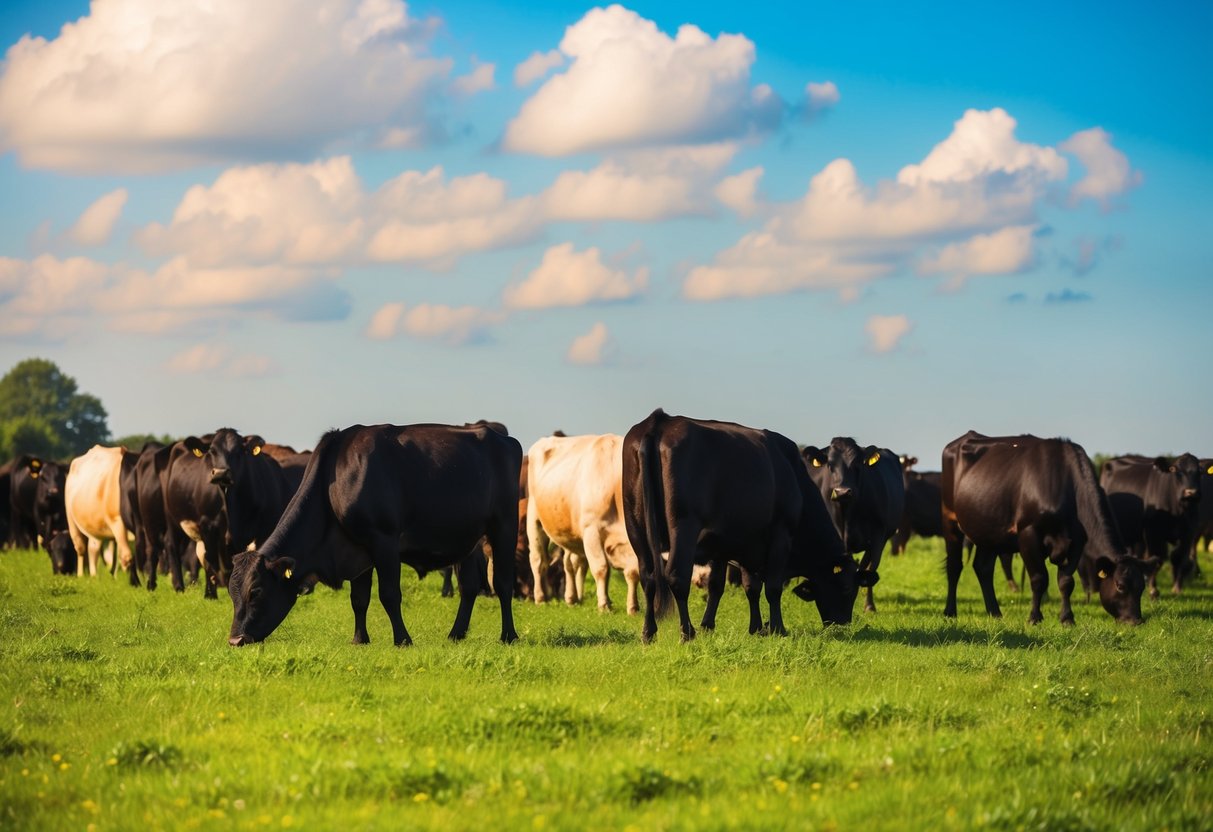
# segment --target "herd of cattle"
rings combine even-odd
[[[541,603],[562,591],[569,604],[580,601],[587,568],[595,580],[599,608],[609,608],[608,580],[612,566],[625,575],[628,613],[640,611],[639,590],[645,592],[643,639],[653,639],[659,618],[676,609],[683,640],[696,635],[686,606],[693,583],[707,586],[707,605],[699,626],[711,630],[730,570],[738,573],[749,604],[749,632],[785,633],[780,601],[786,584],[800,578],[793,594],[815,603],[824,624],[849,622],[860,587],[870,611],[884,546],[899,554],[911,534],[942,537],[946,547],[947,616],[956,616],[956,589],[968,547],[989,615],[1001,615],[992,579],[999,558],[1011,586],[1010,555],[1020,553],[1033,597],[1029,621],[1039,622],[1050,562],[1056,567],[1062,623],[1073,623],[1074,572],[1113,618],[1140,624],[1142,592],[1169,559],[1175,594],[1196,569],[1197,540],[1213,534],[1213,461],[1186,453],[1176,457],[1121,456],[1107,461],[1097,474],[1082,447],[1068,440],[966,433],[943,448],[941,472],[917,472],[916,460],[846,438],[802,448],[776,432],[666,414],[658,409],[623,435],[553,436],[537,440],[526,454],[502,424],[483,421],[465,425],[356,426],[326,433],[309,453],[227,429],[141,450],[96,446],[67,465],[25,454],[0,468],[1,533],[8,546],[45,548],[56,573],[96,574],[102,545],[113,541],[113,565],[153,590],[162,571],[181,592],[188,572],[212,599],[225,586],[233,603],[232,646],[266,639],[317,582],[338,588],[349,581],[355,643],[366,643],[373,571],[397,646],[412,642],[401,615],[401,566],[457,575],[460,599],[451,639],[464,637],[478,593],[499,598],[502,641],[516,640],[511,601],[515,594]],[[765,624],[758,603],[764,594],[769,612]]]

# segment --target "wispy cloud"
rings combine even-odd
[[[616,345],[605,324],[597,321],[588,332],[575,338],[571,344],[566,354],[566,360],[572,364],[590,366],[603,365],[612,362],[616,349]]]
[[[894,350],[900,342],[912,329],[912,325],[906,315],[894,315],[888,316],[874,315],[869,317],[865,325],[865,330],[869,337],[869,347],[872,352],[879,353],[886,353]]]
[[[84,211],[67,233],[68,239],[80,245],[95,246],[108,242],[117,223],[128,198],[128,191],[124,188],[119,188],[99,198]]]

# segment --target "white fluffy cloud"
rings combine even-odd
[[[525,87],[538,80],[554,69],[563,65],[565,61],[564,55],[558,49],[545,52],[534,52],[525,60],[516,67],[514,73],[514,82],[517,87]]]
[[[911,331],[912,325],[905,315],[894,315],[890,316],[874,315],[869,317],[865,325],[865,330],[869,337],[869,347],[873,352],[880,353],[889,352],[896,348],[903,337]]]
[[[439,341],[453,346],[485,338],[492,327],[504,319],[504,313],[473,306],[452,307],[447,305],[423,303],[410,307],[400,302],[393,302],[384,305],[375,312],[364,333],[369,339],[386,340],[404,334],[420,339]]]
[[[735,155],[737,148],[732,142],[699,146],[626,153],[610,158],[588,171],[573,170],[562,172],[542,196],[544,214],[548,219],[589,221],[604,220],[650,221],[672,217],[704,214],[709,211],[711,190],[720,172]]]
[[[451,61],[425,55],[435,26],[410,18],[402,0],[265,0],[253,4],[240,0],[94,0],[86,17],[65,26],[54,40],[25,36],[9,49],[0,76],[0,151],[15,150],[25,166],[78,172],[155,171],[226,160],[311,155],[335,140],[394,130],[417,129],[426,124],[428,99],[449,78]]]
[[[128,191],[124,188],[119,188],[101,197],[86,209],[67,233],[67,237],[77,244],[89,246],[101,245],[109,241],[114,228],[128,199]]]
[[[967,111],[947,138],[935,146],[921,163],[904,166],[895,178],[870,187],[862,183],[851,161],[837,158],[813,177],[803,198],[791,203],[763,206],[770,218],[762,229],[748,234],[716,256],[713,262],[692,269],[684,283],[684,296],[698,301],[820,288],[851,291],[858,284],[917,265],[922,273],[981,274],[1020,270],[1032,262],[1032,233],[1038,207],[1067,176],[1067,162],[1055,149],[1022,142],[1014,136],[1016,121],[1003,110]],[[726,203],[748,209],[754,190],[745,179],[718,188],[717,196]]]
[[[462,96],[470,96],[477,93],[494,89],[495,85],[495,65],[490,63],[480,63],[468,74],[455,79],[452,83],[453,92]]]
[[[835,107],[841,98],[837,85],[831,81],[823,82],[809,82],[805,87],[803,110],[806,117],[810,120]]]
[[[507,288],[504,293],[505,305],[511,308],[540,308],[564,306],[580,306],[588,303],[625,300],[637,296],[647,286],[648,268],[640,268],[630,277],[626,271],[611,269],[603,263],[599,249],[592,247],[583,252],[576,252],[571,242],[548,248],[541,263],[521,284]]]
[[[608,363],[615,351],[616,346],[605,324],[597,321],[588,332],[575,338],[572,342],[566,354],[566,360],[570,363],[580,365],[599,365]]]
[[[969,276],[980,275],[1010,274],[1021,271],[1033,263],[1034,258],[1033,237],[1035,226],[1012,226],[987,234],[980,234],[960,242],[948,244],[938,251],[925,256],[918,266],[919,273],[926,275],[944,274],[952,275],[956,283]]]
[[[346,317],[350,306],[349,296],[317,271],[279,266],[215,268],[193,268],[182,258],[174,258],[152,272],[77,257],[64,259],[43,255],[29,261],[0,257],[0,337],[55,341],[95,328],[152,334],[204,330],[219,322],[245,319],[330,320]]]
[[[1074,202],[1088,197],[1106,206],[1111,198],[1141,184],[1143,178],[1140,171],[1132,170],[1126,155],[1111,145],[1111,136],[1101,128],[1096,127],[1076,133],[1058,147],[1062,150],[1077,157],[1086,170],[1086,175],[1071,188],[1071,198]]]
[[[414,263],[444,269],[464,254],[525,241],[536,236],[543,222],[532,198],[509,200],[504,181],[482,174],[447,179],[441,168],[403,173],[367,193],[349,158],[342,156],[307,164],[268,164],[228,169],[211,186],[195,186],[185,194],[168,226],[155,223],[143,228],[135,237],[147,253],[154,255],[185,255],[195,265],[274,264],[319,266],[372,262]]]
[[[745,219],[758,212],[757,193],[757,186],[764,172],[763,167],[756,167],[722,179],[715,187],[714,194],[719,201]]]
[[[237,354],[227,346],[210,343],[200,343],[172,356],[165,363],[165,368],[174,373],[183,374],[216,374],[228,377],[260,377],[270,375],[278,369],[276,364],[268,357],[254,354]]]
[[[523,106],[504,132],[503,147],[508,150],[551,157],[613,148],[701,143],[743,136],[772,127],[782,118],[784,103],[765,85],[751,87],[750,70],[755,58],[754,44],[743,35],[723,34],[713,38],[690,23],[680,27],[674,38],[660,31],[654,22],[618,5],[593,9],[566,31],[558,50],[571,61],[566,71],[549,78]],[[532,57],[523,77],[529,79],[541,68],[550,69],[554,59]]]

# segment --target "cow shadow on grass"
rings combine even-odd
[[[937,647],[955,644],[990,646],[1011,649],[1028,649],[1045,644],[1045,638],[1031,634],[1006,630],[992,631],[962,624],[947,624],[936,628],[924,629],[901,627],[886,629],[868,627],[855,631],[850,638],[857,642],[876,642],[897,644],[913,647]]]
[[[615,644],[634,644],[638,639],[636,632],[627,632],[615,631],[603,633],[558,630],[554,632],[546,633],[535,639],[535,643],[543,646],[576,648],[588,646]]]

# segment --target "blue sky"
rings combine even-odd
[[[622,433],[654,408],[776,429],[799,441],[820,444],[839,434],[918,455],[928,469],[944,443],[966,430],[1070,436],[1092,452],[1213,452],[1207,428],[1213,393],[1206,365],[1213,346],[1203,315],[1211,306],[1213,135],[1213,8],[1208,4],[897,4],[726,4],[400,3],[393,0],[218,2],[206,13],[187,0],[4,3],[0,24],[0,365],[35,355],[51,358],[107,405],[112,432],[200,433],[226,425],[306,448],[327,428],[362,423],[501,419],[526,444],[549,431]]]

